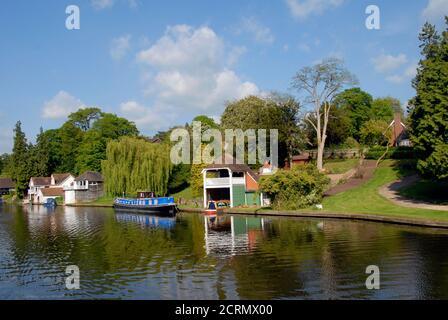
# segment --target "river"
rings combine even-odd
[[[0,209],[0,299],[448,299],[448,231],[365,222],[293,218],[231,216],[207,217],[197,214],[180,214],[174,220],[133,214],[116,214],[113,209],[97,208],[57,208],[53,210],[42,207],[19,207],[3,205]],[[380,269],[380,290],[366,290],[366,267],[374,264]],[[80,269],[80,290],[67,290],[66,285],[66,267],[75,265]]]

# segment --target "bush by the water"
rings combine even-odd
[[[412,159],[416,158],[416,154],[413,148],[411,147],[392,147],[394,148],[389,148],[389,149],[384,159]],[[386,151],[386,147],[380,146],[377,146],[370,148],[365,157],[368,159],[378,160]]]
[[[270,197],[273,209],[280,210],[295,210],[307,207],[319,203],[322,199],[325,188],[329,183],[329,178],[318,171],[316,167],[312,165],[295,166],[290,170],[279,170],[275,175],[263,177],[260,182],[260,189]]]

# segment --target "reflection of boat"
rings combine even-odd
[[[209,215],[206,219],[206,221],[207,227],[211,230],[219,232],[227,231],[231,231],[231,220],[229,216],[221,215],[215,215],[213,216]]]
[[[116,214],[117,221],[126,222],[131,222],[136,223],[142,226],[149,227],[153,227],[165,229],[170,229],[174,227],[176,223],[176,219],[173,217],[163,217],[152,215],[125,214]]]
[[[51,208],[55,208],[57,205],[57,203],[55,199],[53,198],[48,198],[44,204],[44,206],[51,209]]]
[[[119,198],[115,199],[114,204],[114,208],[118,211],[135,211],[144,213],[155,214],[165,216],[174,216],[177,212],[177,207],[174,201],[174,198],[162,197],[156,197],[153,192],[139,192],[137,198]]]
[[[223,201],[209,201],[207,208],[205,211],[205,214],[208,215],[214,215],[223,213],[225,209],[229,208],[230,206],[230,202],[226,200],[221,200]]]

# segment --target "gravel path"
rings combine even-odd
[[[362,164],[358,169],[358,170],[354,176],[346,181],[346,182],[335,186],[331,188],[326,192],[325,191],[325,196],[330,196],[338,194],[355,188],[366,182],[371,179],[376,168],[376,160],[364,160]]]
[[[405,207],[413,208],[417,208],[441,211],[448,211],[448,205],[437,205],[403,197],[398,193],[399,189],[409,186],[413,184],[419,180],[419,178],[416,174],[412,176],[408,176],[384,186],[379,189],[379,194],[388,199],[397,205]]]

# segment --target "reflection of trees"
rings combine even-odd
[[[300,297],[325,298],[358,298],[395,297],[400,293],[405,297],[432,298],[448,298],[448,257],[446,253],[447,233],[428,229],[343,221],[296,219],[272,219],[270,223],[260,224],[253,218],[235,216],[231,231],[223,230],[238,245],[228,242],[207,256],[206,251],[204,216],[198,215],[180,215],[172,229],[162,229],[146,227],[131,221],[118,221],[111,209],[82,209],[58,208],[54,213],[35,210],[25,212],[19,207],[10,214],[14,217],[1,225],[7,236],[9,254],[1,263],[2,278],[15,276],[19,285],[42,281],[41,275],[54,274],[64,276],[65,267],[74,264],[80,266],[84,293],[103,295],[121,293],[123,288],[133,288],[132,283],[143,282],[150,278],[164,297],[178,297],[191,292],[191,296],[185,297],[263,299]],[[382,291],[365,291],[366,267],[373,264],[378,265],[381,271]],[[224,245],[234,248],[230,255],[223,252]]]

